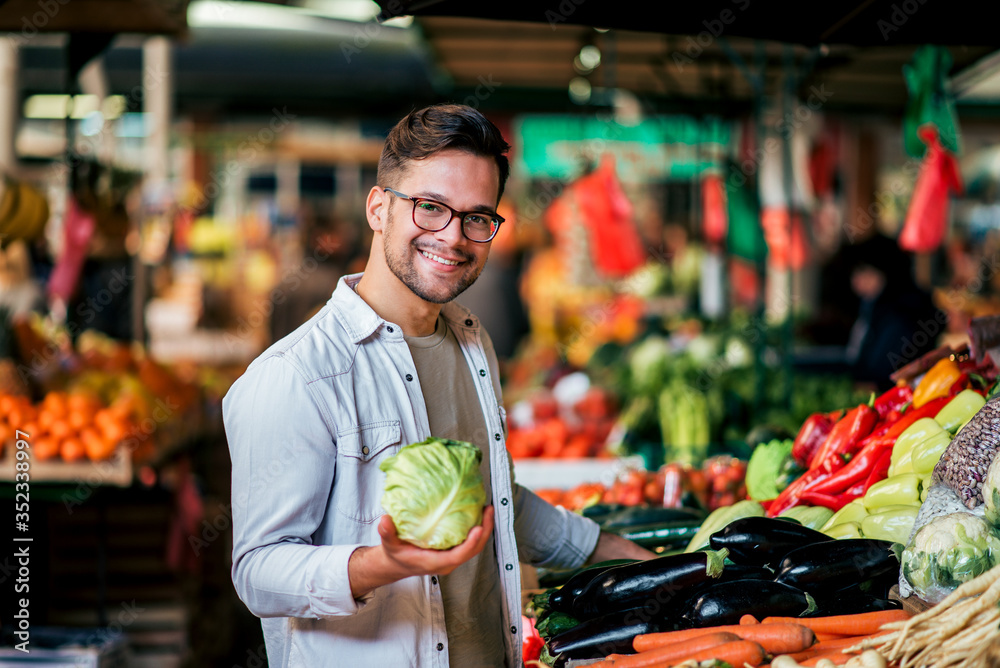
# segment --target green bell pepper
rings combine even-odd
[[[836,512],[823,526],[820,530],[824,532],[837,525],[851,522],[860,523],[862,519],[869,514],[861,499],[855,499]]]
[[[917,420],[898,435],[893,446],[891,458],[891,471],[895,469],[898,462],[911,453],[913,446],[935,433],[944,431],[941,426],[934,418],[926,417]]]
[[[822,532],[833,539],[842,539],[863,538],[859,522],[844,522]]]
[[[950,432],[942,431],[915,445],[911,453],[912,471],[922,476],[931,473],[951,441]]]
[[[861,530],[864,537],[890,541],[905,545],[913,528],[919,506],[890,506],[883,508],[878,512],[867,517],[861,522]]]
[[[923,481],[921,476],[915,473],[906,473],[890,477],[873,485],[863,497],[864,506],[872,514],[878,508],[891,505],[903,505],[920,506],[920,495]]]
[[[912,449],[908,449],[895,463],[891,463],[888,472],[888,476],[891,477],[902,474],[913,472]]]
[[[966,389],[955,395],[937,414],[934,419],[944,430],[954,433],[958,431],[985,405],[985,398],[977,392],[971,389]]]

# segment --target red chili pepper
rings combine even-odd
[[[866,493],[871,486],[878,482],[887,478],[889,469],[891,462],[891,447],[887,450],[885,450],[873,466],[864,484],[864,493]]]
[[[820,469],[810,469],[792,483],[781,492],[777,498],[773,500],[766,510],[767,517],[776,517],[785,511],[797,505],[801,502],[800,497],[809,484],[824,478],[830,474]]]
[[[897,411],[912,401],[913,392],[909,385],[899,385],[885,392],[874,400],[873,408],[878,412],[880,419],[885,419],[888,414],[893,411]]]
[[[860,484],[842,493],[834,495],[811,491],[803,493],[801,497],[801,502],[813,506],[822,506],[830,509],[836,512],[852,501],[863,496],[864,492]]]
[[[866,481],[873,468],[885,452],[891,453],[892,445],[880,440],[873,440],[845,465],[828,477],[810,485],[806,491],[835,495],[842,493],[857,483]]]
[[[865,440],[860,443],[862,447],[867,446],[871,441],[876,440],[884,441],[891,445],[895,443],[896,438],[911,425],[918,420],[925,417],[934,417],[949,401],[949,397],[941,397],[930,401],[918,408],[912,408],[901,415],[896,421],[880,423]]]
[[[872,432],[878,420],[878,414],[876,410],[868,405],[862,404],[849,411],[833,428],[823,445],[815,454],[810,468],[821,466],[829,467],[831,462],[836,466],[836,461],[831,455],[838,455],[842,458],[841,465],[858,451],[861,441]],[[828,472],[836,469],[827,468]]]
[[[831,413],[816,413],[808,417],[803,424],[794,442],[791,453],[796,462],[802,466],[808,468],[814,455],[826,440],[837,421],[841,418],[843,411],[839,410]]]

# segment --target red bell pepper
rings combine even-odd
[[[930,401],[918,408],[912,408],[904,413],[894,422],[886,422],[877,427],[866,439],[862,441],[861,446],[866,447],[872,440],[880,440],[886,442],[890,445],[894,444],[897,437],[911,425],[918,420],[925,417],[933,417],[949,402],[949,397],[941,397]]]
[[[877,411],[867,404],[862,404],[849,411],[843,418],[835,424],[827,439],[813,457],[811,468],[823,465],[829,473],[841,467],[851,457],[857,452],[863,439],[869,435],[874,429],[879,417]],[[841,459],[838,467],[836,458],[831,455],[836,455]]]
[[[874,400],[873,408],[877,411],[880,419],[885,420],[888,414],[894,411],[900,411],[903,407],[912,402],[913,392],[909,385],[898,385],[885,392]]]
[[[962,372],[949,389],[947,397],[953,397],[962,391],[973,387],[973,380],[968,372]]]
[[[793,445],[791,453],[796,462],[807,469],[810,465],[813,456],[826,440],[834,426],[844,413],[841,409],[830,413],[815,413],[806,419],[797,435]]]
[[[888,444],[881,440],[873,440],[845,465],[831,475],[810,485],[806,491],[835,495],[842,493],[857,483],[866,481],[876,464],[885,452],[891,453],[892,444]]]
[[[866,493],[874,484],[887,478],[889,469],[891,462],[891,447],[883,451],[880,457],[876,461],[871,470],[864,484],[864,492]]]

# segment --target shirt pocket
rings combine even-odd
[[[369,523],[379,518],[384,512],[381,505],[385,474],[379,469],[380,463],[398,451],[401,441],[401,427],[399,421],[384,421],[366,424],[338,433],[337,450],[337,466],[334,484],[337,510],[341,514],[356,521]]]

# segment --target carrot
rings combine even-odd
[[[776,623],[794,623],[806,626],[818,633],[833,633],[848,636],[856,636],[869,635],[879,631],[882,625],[887,623],[907,620],[912,615],[902,610],[884,610],[871,612],[832,616],[804,618],[770,617],[763,619],[761,624]]]
[[[671,665],[682,660],[699,651],[707,650],[741,640],[735,634],[724,632],[710,633],[674,643],[643,653],[632,655],[613,654],[605,658],[609,666],[634,668]]]
[[[803,626],[795,624],[759,624],[745,627],[736,633],[741,639],[758,643],[770,654],[777,654],[802,651],[814,645],[816,641],[813,631]]]
[[[752,625],[759,624],[759,622],[754,616],[749,614],[746,614],[741,617],[739,621],[739,625]]]
[[[836,633],[815,632],[816,638],[820,642],[829,640],[840,639],[847,637],[854,637],[852,636]]]
[[[766,655],[764,649],[757,643],[741,640],[734,640],[670,659],[665,659],[653,657],[659,650],[631,655],[621,655],[611,663],[600,662],[588,668],[648,668],[674,665],[690,661],[697,661],[716,660],[728,662],[732,665],[741,667],[745,665],[758,666],[764,662]]]
[[[640,653],[709,633],[718,632],[729,632],[739,635],[739,632],[745,630],[746,626],[734,625],[725,625],[716,627],[685,629],[681,630],[636,635],[633,641],[633,648]]]

